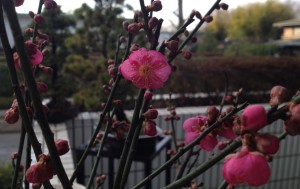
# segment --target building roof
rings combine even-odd
[[[282,21],[274,23],[273,22],[273,27],[291,27],[300,26],[300,19],[292,19],[288,20]]]

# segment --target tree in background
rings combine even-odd
[[[266,3],[258,3],[250,4],[244,7],[240,7],[230,12],[230,18],[227,29],[227,33],[229,38],[234,40],[235,39],[248,39],[252,41],[259,42],[264,42],[270,39],[275,39],[279,37],[281,31],[276,28],[273,28],[272,25],[275,22],[290,19],[295,17],[295,13],[292,10],[291,4],[285,3],[281,3],[277,1],[268,0]]]
[[[216,12],[213,17],[213,22],[206,27],[205,35],[203,37],[202,43],[209,43],[207,44],[200,44],[199,47],[203,46],[206,52],[211,52],[222,51],[227,55],[241,55],[245,56],[252,55],[270,55],[275,48],[273,45],[262,44],[272,39],[279,39],[283,29],[275,28],[271,25],[276,22],[291,19],[296,17],[295,6],[291,2],[283,3],[276,1],[269,0],[265,3],[254,3],[239,7],[229,12]],[[207,50],[206,46],[210,47]],[[209,41],[215,42],[213,44]],[[222,47],[221,49],[217,47]]]
[[[101,109],[101,103],[106,100],[107,96],[103,88],[109,81],[109,77],[106,71],[108,65],[107,63],[109,59],[113,58],[118,36],[124,32],[122,28],[119,27],[125,19],[121,15],[125,7],[132,11],[132,8],[128,5],[124,4],[124,0],[112,1],[104,1],[96,0],[96,4],[94,8],[89,7],[87,4],[83,4],[81,8],[75,10],[74,14],[77,24],[76,30],[74,34],[66,39],[65,42],[66,46],[71,53],[66,60],[63,71],[67,75],[71,75],[76,82],[78,90],[73,94],[74,103],[79,106],[83,110],[97,110]],[[120,90],[120,95],[118,96],[124,97],[125,91]],[[128,93],[129,88],[124,88]]]

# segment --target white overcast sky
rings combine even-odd
[[[216,0],[183,0],[184,8],[185,19],[192,9],[198,10],[203,15],[208,11],[210,7]],[[161,0],[163,7],[163,11],[159,12],[154,15],[159,18],[163,18],[166,22],[169,20],[177,21],[176,17],[173,13],[177,8],[177,0]],[[82,3],[86,3],[93,8],[94,4],[94,0],[56,0],[57,4],[61,6],[63,11],[70,13],[75,9],[80,7]],[[22,13],[28,13],[28,11],[36,12],[39,0],[25,0],[23,6],[17,8],[17,12]],[[251,3],[260,2],[266,2],[266,0],[223,0],[223,2],[227,3],[231,9],[240,6]],[[125,3],[131,4],[135,10],[139,10],[139,0],[125,0]],[[132,18],[132,12],[125,11],[124,16],[127,17]],[[151,0],[145,0],[146,5]],[[286,0],[279,0],[283,2]],[[299,1],[297,0],[291,0],[294,1]]]

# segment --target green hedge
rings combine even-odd
[[[244,88],[245,91],[268,91],[275,85],[282,85],[294,92],[300,88],[300,83],[298,79],[300,79],[300,58],[284,57],[279,58],[271,57],[246,57],[224,57],[197,58],[189,61],[181,60],[176,61],[177,70],[170,79],[168,88],[174,93],[188,93],[203,92],[205,93],[220,92],[224,91],[225,83],[225,72],[228,76],[229,82],[229,91],[234,91],[240,88]]]

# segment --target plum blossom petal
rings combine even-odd
[[[154,50],[147,52],[146,48],[142,48],[133,52],[126,61],[123,62],[120,66],[120,71],[124,78],[131,81],[136,87],[141,88],[157,89],[163,86],[164,82],[166,82],[171,72],[171,68],[166,59],[162,54]]]
[[[262,105],[252,105],[247,107],[246,107],[243,113],[242,114],[242,121],[243,125],[246,130],[256,131],[264,127],[267,123],[267,115],[265,109]]]
[[[188,144],[189,144],[195,140],[199,135],[199,133],[195,132],[187,132],[185,135],[185,143]]]
[[[222,172],[224,179],[230,184],[235,186],[240,184],[242,183],[246,183],[251,186],[260,186],[264,184],[269,181],[270,175],[270,167],[265,157],[261,153],[257,152],[250,152],[246,147],[239,152],[233,155],[230,155],[230,157],[226,158],[225,163],[223,167]]]
[[[199,144],[202,149],[206,151],[210,152],[214,149],[218,142],[217,138],[215,138],[217,137],[211,134],[209,134],[205,136],[200,142],[200,144]]]

